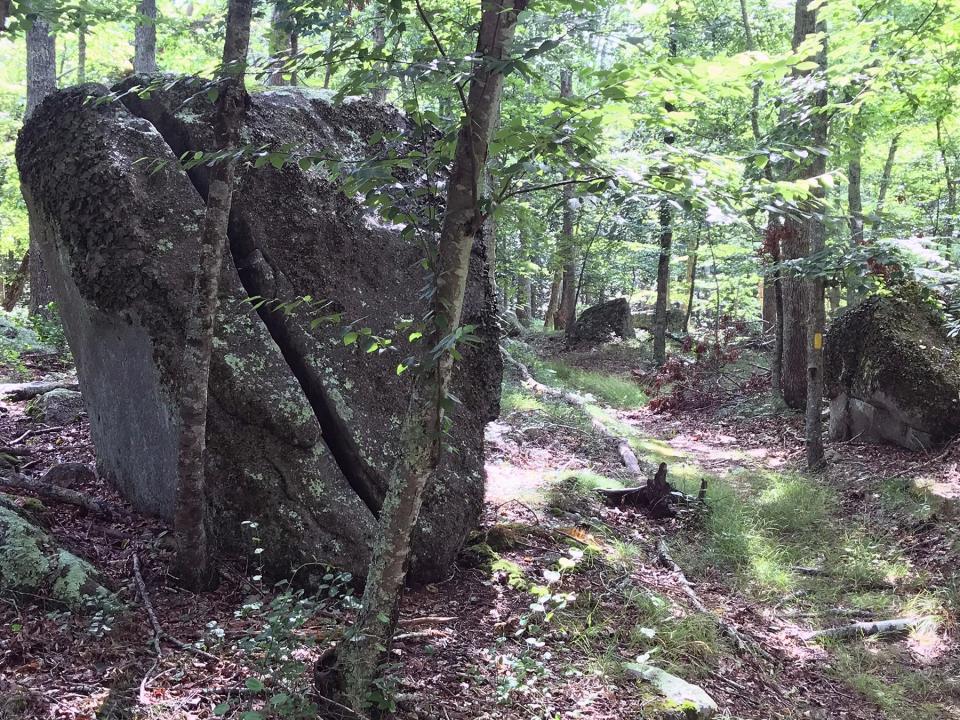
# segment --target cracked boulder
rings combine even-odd
[[[878,296],[870,298],[843,313],[830,327],[824,347],[824,374],[826,394],[830,402],[830,438],[836,441],[855,439],[862,442],[892,443],[913,450],[927,449],[960,434],[960,345],[947,335],[942,319],[926,304],[897,297]]]
[[[210,529],[222,549],[251,549],[247,520],[257,522],[256,533],[273,574],[330,564],[362,576],[367,564],[387,472],[400,453],[399,430],[411,389],[409,374],[397,375],[397,365],[411,350],[399,323],[422,315],[420,249],[394,226],[349,196],[319,167],[304,169],[294,162],[282,168],[240,166],[229,227],[230,253],[224,263],[210,381],[206,460]],[[77,365],[98,454],[98,468],[138,509],[168,518],[173,517],[179,413],[178,384],[186,317],[193,310],[192,291],[206,189],[205,169],[182,172],[175,159],[185,151],[212,149],[210,101],[187,82],[169,83],[145,100],[130,94],[121,102],[84,103],[86,95],[106,96],[105,87],[89,85],[52,94],[26,124],[17,147],[22,183]],[[464,322],[475,323],[481,343],[468,349],[457,364],[453,392],[459,397],[450,442],[455,448],[431,482],[417,529],[411,572],[418,582],[444,577],[462,541],[478,519],[483,497],[483,425],[496,414],[501,371],[492,298],[479,247],[472,260]],[[287,89],[253,95],[244,139],[257,145],[293,145],[298,151],[350,158],[366,151],[366,137],[405,131],[405,121],[397,111],[366,103],[334,105],[320,95]],[[351,331],[390,340],[383,352],[366,353],[360,342],[344,343]],[[277,310],[305,295],[315,300]],[[269,299],[255,310],[250,297]]]

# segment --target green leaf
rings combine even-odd
[[[356,342],[359,336],[359,333],[355,331],[351,331],[346,333],[343,337],[343,342],[344,346],[348,346]]]
[[[251,677],[245,681],[245,685],[247,689],[253,692],[261,692],[265,687],[261,680],[257,678]]]
[[[213,712],[215,716],[219,717],[224,715],[231,710],[231,706],[228,702],[224,702],[215,706]]]

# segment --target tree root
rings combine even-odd
[[[89,495],[38,480],[31,479],[16,473],[0,474],[0,487],[28,491],[48,500],[79,507],[92,513],[113,519],[118,518],[132,518],[132,513],[117,504],[95,498]]]
[[[79,391],[79,384],[75,381],[33,381],[33,382],[9,384],[0,384],[0,395],[8,400],[17,401],[28,400],[56,389],[64,389],[74,391]]]

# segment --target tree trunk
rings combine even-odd
[[[878,236],[882,223],[882,214],[884,210],[886,197],[892,176],[892,172],[899,143],[902,133],[898,132],[892,137],[879,186],[878,191],[877,201],[874,213],[875,218],[872,225],[874,239]]]
[[[555,317],[555,325],[557,329],[565,329],[568,334],[572,332],[576,317],[577,257],[574,234],[575,215],[574,202],[574,185],[568,184],[563,187],[562,194],[563,201],[561,238],[558,245],[562,259],[563,281],[558,310]],[[560,98],[568,98],[572,96],[572,70],[563,69],[560,78]]]
[[[807,330],[810,304],[807,293],[814,287],[802,278],[795,275],[784,275],[781,279],[783,342],[781,366],[781,386],[784,400],[790,408],[801,409],[807,406],[808,342]],[[801,208],[801,214],[792,213],[787,215],[780,233],[780,253],[783,261],[806,257],[810,252],[811,235],[803,217],[811,208]],[[817,31],[816,12],[808,9],[807,0],[797,0],[795,8],[795,21],[792,46],[796,50],[807,36]],[[815,165],[823,165],[818,160],[823,157],[818,153],[812,153],[805,166],[794,166],[791,176],[795,178],[810,177]],[[806,125],[809,135],[800,141],[801,145],[817,145],[816,139],[819,135],[819,115]],[[791,74],[795,82],[811,71],[795,71]],[[814,111],[819,102],[819,92],[812,108],[807,108]],[[787,118],[781,115],[781,123]],[[804,108],[795,108],[799,112]]]
[[[824,393],[823,370],[823,342],[825,330],[824,282],[821,276],[808,277],[806,294],[808,302],[807,316],[806,379],[807,388],[805,424],[807,466],[810,471],[820,469],[824,463],[822,423],[822,408]],[[810,144],[816,147],[826,147],[828,135],[828,119],[824,112],[829,97],[825,84],[827,66],[827,41],[824,37],[822,48],[817,56],[818,68],[812,71],[798,71],[802,73],[815,72],[825,79],[813,95],[809,114]],[[802,233],[810,254],[815,255],[825,249],[826,230],[824,217],[826,210],[822,188],[816,187],[812,192],[812,197],[803,203]],[[825,33],[825,25],[817,21],[817,9],[812,9],[806,0],[797,0],[797,27],[803,34],[800,39],[813,32]],[[823,154],[814,152],[801,168],[800,177],[809,179],[822,175],[826,170],[826,158]],[[862,217],[858,230],[862,242]]]
[[[864,244],[864,227],[862,197],[862,156],[864,141],[861,112],[852,118],[852,123],[850,143],[850,156],[848,162],[848,190],[847,194],[848,206],[848,218],[850,233],[850,248],[855,251],[860,246]],[[858,290],[856,274],[848,274],[847,281],[847,306],[856,305]]]
[[[656,297],[652,327],[653,335],[653,355],[655,364],[659,366],[664,364],[666,359],[666,345],[667,323],[670,288],[670,268],[673,234],[673,215],[668,197],[662,197],[659,203],[659,250],[656,285]],[[676,23],[674,19],[670,21],[668,54],[672,58],[677,57]],[[675,134],[668,128],[662,136],[667,152],[675,141]],[[660,170],[661,177],[667,177],[673,173],[673,168],[664,161]],[[668,101],[664,106],[667,113],[673,112],[676,108]]]
[[[685,334],[689,333],[689,324],[692,312],[694,301],[699,246],[702,222],[696,234],[693,246],[688,254],[687,271],[688,295],[686,308],[684,316],[683,331]]]
[[[544,317],[544,330],[553,330],[559,328],[556,324],[558,307],[559,305],[563,282],[563,269],[559,266],[555,271],[551,285],[548,303]]]
[[[77,78],[77,83],[82,84],[86,82],[86,67],[87,45],[87,27],[84,21],[77,28],[78,42],[78,55]]]
[[[284,2],[274,2],[268,38],[268,50],[270,54],[270,63],[273,69],[268,76],[266,84],[270,86],[284,86],[288,84],[284,77],[283,67],[287,60],[292,47],[292,35],[290,18]]]
[[[500,291],[497,284],[496,275],[497,241],[497,228],[496,219],[491,211],[484,219],[481,231],[481,236],[485,254],[487,277],[499,307],[506,308],[506,298],[505,293]],[[483,174],[483,187],[482,196],[489,202],[492,190],[492,176],[489,167],[485,167]]]
[[[6,287],[3,298],[3,309],[8,312],[12,311],[21,297],[29,273],[30,261],[30,254],[29,249],[24,255],[15,274]]]
[[[375,51],[378,55],[383,52],[386,44],[386,37],[384,9],[378,1],[375,8],[375,19],[372,34],[374,43]],[[381,82],[371,89],[371,99],[379,103],[385,103],[387,96],[387,88],[385,83]],[[377,68],[383,78],[386,68],[382,63],[378,63]]]
[[[174,525],[177,548],[175,571],[183,585],[192,589],[208,588],[215,580],[206,534],[204,473],[207,403],[211,349],[230,211],[236,160],[232,156],[213,165],[211,170],[195,285],[197,311],[188,319],[180,384],[180,435],[178,461],[178,478]],[[230,0],[222,64],[222,73],[214,123],[217,151],[235,148],[239,143],[247,102],[244,78],[250,31],[252,0]]]
[[[508,56],[518,14],[526,7],[526,0],[484,0],[479,30],[475,65],[447,188],[446,204],[440,233],[433,304],[433,330],[424,352],[403,429],[405,452],[392,469],[390,486],[383,507],[359,617],[340,648],[339,665],[347,704],[360,714],[366,710],[373,684],[388,653],[395,626],[410,547],[410,535],[419,514],[424,486],[439,461],[448,388],[454,356],[447,351],[431,364],[431,351],[459,329],[471,249],[483,220],[478,200],[490,137],[503,84],[502,64],[498,63]]]
[[[26,106],[24,120],[28,119],[43,99],[56,88],[56,47],[55,38],[46,20],[36,17],[26,33],[27,59],[27,89]],[[30,250],[30,296],[29,311],[31,315],[42,313],[54,299],[52,290],[35,238],[36,229],[29,222]]]
[[[936,118],[936,138],[943,165],[943,172],[947,195],[947,203],[944,214],[945,218],[943,228],[943,234],[950,244],[954,235],[957,207],[957,200],[956,181],[953,175],[948,156],[945,143],[943,139],[942,118]]]
[[[157,69],[156,56],[156,25],[157,15],[156,0],[140,0],[137,10],[138,17],[135,27],[134,72],[147,74],[155,73]]]

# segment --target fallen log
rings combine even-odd
[[[847,625],[828,628],[811,632],[807,635],[806,639],[830,638],[835,639],[850,639],[878,635],[905,634],[931,618],[919,617],[901,618],[887,620],[858,622]]]
[[[9,400],[17,401],[28,400],[56,389],[63,389],[75,391],[79,391],[79,384],[75,381],[63,380],[65,381],[35,381],[24,383],[0,384],[0,395]]]
[[[121,506],[111,502],[97,499],[82,493],[39,480],[32,479],[16,473],[0,474],[0,487],[23,490],[33,493],[45,499],[76,506],[93,513],[110,518],[127,518],[131,516],[130,512]]]

